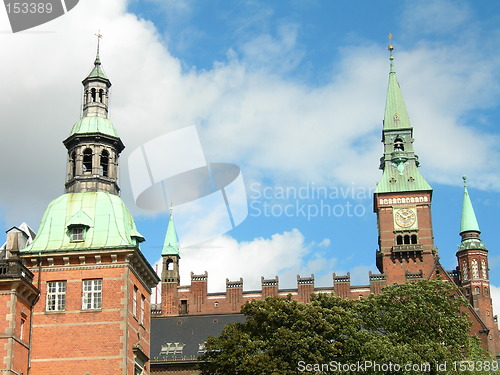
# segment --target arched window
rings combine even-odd
[[[103,150],[101,153],[100,160],[100,174],[105,177],[108,177],[109,173],[109,153],[107,150]]]
[[[104,91],[105,90],[101,89],[99,91],[99,102],[104,103]]]
[[[463,281],[467,281],[469,278],[468,268],[467,263],[468,262],[464,261],[462,263],[462,279]]]
[[[411,234],[411,244],[415,244],[419,243],[417,241],[417,235],[413,234],[412,236]]]
[[[397,245],[402,245],[403,243],[403,239],[401,235],[398,235],[396,238]]]
[[[73,151],[70,156],[70,163],[71,173],[71,177],[75,177],[76,173],[76,155],[75,151]]]
[[[472,278],[475,279],[479,279],[479,271],[477,259],[473,259],[471,264]]]
[[[404,244],[410,244],[410,237],[409,235],[405,235],[404,238]]]
[[[172,259],[168,259],[166,263],[166,270],[168,271],[173,270],[173,263]]]
[[[92,171],[92,150],[89,148],[88,148],[84,150],[83,155],[83,172],[86,173],[91,173]]]
[[[394,144],[394,150],[397,151],[404,151],[404,143],[402,139],[400,138],[396,138]]]
[[[483,258],[481,261],[481,263],[482,275],[483,279],[488,279],[488,274],[487,269],[486,262]]]
[[[96,89],[94,88],[91,89],[91,93],[92,101],[95,102],[96,102]]]

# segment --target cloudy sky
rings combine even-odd
[[[137,208],[130,179],[139,174],[128,160],[133,151],[155,139],[195,125],[205,162],[226,163],[237,169],[245,186],[248,211],[239,222],[232,211],[233,230],[218,225],[229,213],[214,203],[193,202],[189,210],[173,206],[181,243],[181,283],[189,284],[189,272],[209,272],[209,290],[224,290],[225,280],[244,278],[245,289],[259,289],[261,275],[269,279],[279,274],[281,287],[294,287],[296,275],[315,274],[317,286],[331,286],[331,274],[350,272],[353,284],[367,284],[369,271],[376,272],[375,255],[377,244],[376,220],[372,210],[372,192],[380,176],[379,159],[382,154],[381,134],[389,67],[386,35],[392,33],[397,74],[414,128],[415,148],[422,164],[421,171],[434,188],[433,207],[434,236],[444,267],[454,269],[462,198],[461,176],[466,173],[484,241],[490,250],[491,282],[500,292],[500,173],[499,139],[500,103],[500,4],[486,0],[341,2],[321,0],[302,1],[160,0],[83,0],[62,18],[13,35],[5,12],[0,12],[2,89],[0,150],[3,162],[0,189],[0,224],[6,229],[25,221],[36,230],[44,209],[64,188],[66,153],[61,142],[81,115],[82,79],[90,72],[95,55],[98,29],[103,35],[100,48],[103,67],[112,82],[110,117],[126,146],[121,158],[122,197],[134,215],[140,232],[148,239],[141,248],[152,264],[159,259],[168,217],[167,213]],[[164,162],[181,167],[188,164],[178,151],[165,146]]]

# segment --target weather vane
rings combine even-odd
[[[94,35],[97,36],[98,40],[97,47],[97,54],[99,54],[99,50],[100,40],[103,36],[100,32],[100,31],[99,29],[97,34]]]

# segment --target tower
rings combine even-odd
[[[34,308],[32,329],[33,335],[30,365],[32,374],[49,374],[53,375],[73,373],[92,375],[137,374],[149,374],[150,316],[150,294],[159,279],[140,251],[140,243],[145,240],[137,230],[133,218],[118,194],[118,156],[124,147],[113,125],[108,119],[108,91],[111,84],[102,69],[98,52],[92,71],[83,81],[84,91],[83,116],[73,127],[69,136],[64,142],[69,154],[65,194],[51,201],[42,218],[37,235],[31,244],[20,250],[20,256],[34,276],[34,283],[40,288],[40,299]]]
[[[463,175],[464,187],[464,191],[460,229],[461,243],[456,254],[458,262],[458,269],[460,277],[460,287],[473,308],[480,317],[489,330],[488,341],[488,347],[491,353],[495,353],[498,334],[498,329],[497,325],[494,321],[492,307],[492,302],[490,290],[488,258],[488,250],[480,238],[481,233],[467,188],[467,178]]]
[[[124,147],[112,123],[108,119],[108,100],[111,83],[102,69],[98,50],[94,63],[94,67],[90,73],[82,82],[84,87],[83,104],[83,114],[81,119],[74,125],[68,138],[63,142],[68,151],[68,159],[67,176],[65,186],[65,193],[92,192],[102,191],[117,195],[119,191],[118,180],[118,157]]]
[[[437,251],[434,246],[431,213],[432,188],[420,173],[418,157],[415,153],[413,147],[413,130],[397,78],[394,66],[393,48],[390,44],[390,67],[388,88],[382,134],[382,141],[384,145],[384,154],[381,159],[380,168],[384,172],[374,192],[374,211],[377,215],[379,246],[376,257],[377,267],[385,276],[388,284],[405,282],[410,279],[428,278],[436,261]]]
[[[179,268],[179,261],[180,257],[178,239],[173,219],[172,208],[170,211],[170,216],[165,239],[162,251],[162,270],[161,275],[162,311],[164,315],[177,315],[180,311],[178,293],[178,287],[180,283]]]

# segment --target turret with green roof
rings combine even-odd
[[[82,82],[84,86],[83,111],[81,120],[74,125],[68,138],[63,142],[68,150],[68,157],[67,177],[65,187],[66,193],[50,203],[43,216],[36,239],[22,252],[33,253],[60,251],[87,251],[94,249],[139,248],[139,243],[145,240],[137,230],[132,216],[119,196],[118,175],[118,157],[124,146],[108,116],[108,95],[111,84],[102,68],[98,49],[93,68],[90,73]]]
[[[162,251],[162,256],[167,255],[179,255],[179,248],[178,239],[174,223],[172,212],[172,208],[171,208],[169,221],[168,225],[165,239]]]
[[[413,129],[411,125],[403,96],[396,75],[394,64],[393,48],[390,44],[390,66],[389,79],[382,135],[382,141],[384,144],[384,154],[381,159],[380,168],[384,172],[375,190],[375,194],[382,193],[405,192],[420,191],[433,191],[430,186],[420,173],[418,169],[419,165],[418,156],[414,154],[413,145]]]
[[[162,250],[162,265],[161,280],[165,283],[165,287],[162,287],[162,295],[171,288],[175,291],[180,282],[179,265],[180,256],[178,239],[173,218],[173,210],[171,206],[170,211],[170,216],[167,228],[166,236]]]
[[[463,175],[464,189],[464,194],[462,208],[462,212],[460,228],[460,234],[467,232],[476,232],[480,233],[480,230],[472,204],[467,188],[467,177]]]
[[[462,207],[462,212],[460,226],[460,235],[462,238],[461,244],[459,246],[459,252],[465,250],[479,249],[486,250],[484,243],[480,240],[480,233],[481,233],[467,187],[467,176],[462,177],[464,184],[464,193]]]

